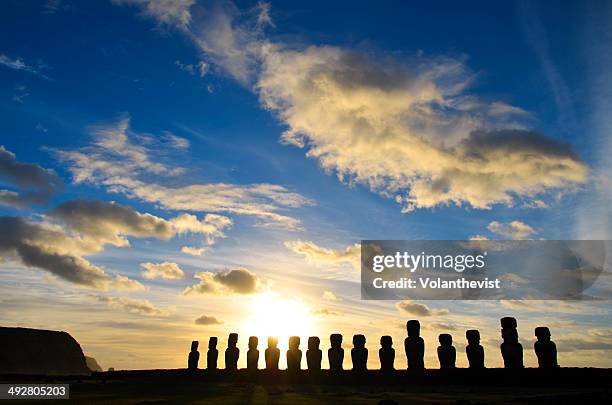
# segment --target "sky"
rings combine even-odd
[[[0,324],[69,331],[104,368],[129,369],[185,367],[190,341],[218,336],[223,351],[229,332],[239,332],[239,346],[245,353],[248,336],[258,335],[263,350],[266,336],[279,335],[281,349],[290,335],[308,336],[319,335],[326,351],[329,333],[342,332],[347,349],[354,333],[366,334],[370,368],[376,368],[380,335],[392,335],[397,353],[396,368],[406,367],[402,344],[407,319],[420,319],[426,344],[426,367],[437,367],[437,334],[452,333],[459,352],[457,366],[466,366],[464,330],[480,329],[488,367],[501,366],[499,317],[516,315],[527,366],[535,365],[533,327],[549,325],[563,366],[612,366],[612,330],[609,301],[361,301],[359,279],[360,240],[371,239],[610,239],[612,77],[610,69],[612,8],[605,2],[468,2],[310,2],[306,3],[173,0],[6,1],[0,9]],[[599,279],[609,289],[609,273]]]

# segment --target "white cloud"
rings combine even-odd
[[[140,6],[142,12],[145,16],[152,17],[162,24],[170,26],[175,26],[179,28],[186,28],[189,24],[191,20],[191,14],[190,9],[196,0],[112,0],[113,3],[118,4],[135,5]]]
[[[270,45],[265,53],[263,67],[257,86],[263,105],[275,113],[289,127],[281,139],[285,142],[306,149],[308,157],[315,158],[327,172],[335,172],[341,181],[362,183],[382,195],[396,198],[405,211],[451,204],[486,209],[495,204],[513,205],[515,199],[528,200],[548,191],[571,189],[587,181],[588,169],[566,145],[531,131],[516,129],[489,130],[489,109],[462,94],[472,78],[461,61],[445,59],[418,61],[409,66],[395,64],[391,61],[378,62],[369,57],[334,47],[310,47],[301,51],[286,50]],[[499,119],[499,104],[494,118]]]
[[[208,249],[204,248],[200,248],[187,246],[183,246],[182,248],[181,246],[181,252],[194,256],[202,256],[205,252]]]
[[[488,230],[496,234],[509,239],[514,239],[516,240],[525,239],[535,234],[536,232],[532,227],[518,220],[515,220],[507,223],[503,223],[496,221],[492,221],[487,227]]]
[[[165,209],[204,212],[223,212],[258,217],[264,225],[278,225],[293,229],[299,229],[301,225],[299,220],[277,212],[282,209],[299,207],[312,204],[312,201],[279,185],[262,183],[245,185],[222,183],[210,183],[166,186],[152,180],[150,176],[154,175],[164,179],[174,177],[185,172],[185,168],[175,167],[160,162],[163,157],[154,155],[153,151],[132,141],[132,138],[146,138],[141,134],[133,133],[129,128],[129,117],[124,117],[114,124],[98,126],[93,128],[94,141],[91,145],[72,151],[57,150],[56,154],[61,160],[67,163],[76,183],[86,182],[105,187],[110,192],[124,194],[131,198],[157,204]],[[146,139],[149,143],[155,140]]]
[[[23,71],[34,75],[49,81],[53,80],[41,71],[47,66],[39,63],[36,67],[30,64],[25,63],[23,59],[19,57],[15,58],[12,58],[4,54],[0,54],[0,65],[14,70]]]
[[[170,262],[156,263],[147,262],[140,265],[144,270],[142,272],[142,276],[147,279],[153,279],[160,278],[168,280],[179,280],[184,278],[185,274],[181,268],[179,267],[177,263]]]
[[[355,269],[359,269],[360,263],[361,245],[357,243],[353,245],[350,245],[343,249],[336,250],[322,247],[310,241],[288,241],[284,242],[285,247],[297,254],[304,256],[307,262],[320,266],[347,263],[352,265]]]
[[[179,150],[185,150],[189,148],[190,146],[190,142],[187,138],[180,137],[168,131],[164,131],[163,136],[172,147]]]
[[[496,205],[540,205],[541,197],[575,190],[589,179],[589,168],[566,144],[524,128],[533,117],[523,109],[498,100],[488,102],[466,92],[475,77],[466,66],[463,58],[417,56],[400,60],[384,55],[370,55],[332,46],[295,47],[270,41],[264,36],[262,26],[269,25],[269,5],[261,2],[254,11],[240,11],[230,2],[202,11],[202,15],[184,32],[203,52],[207,59],[245,85],[253,84],[253,89],[259,96],[263,107],[275,113],[288,128],[280,140],[306,150],[306,156],[317,160],[326,172],[335,173],[342,182],[364,184],[373,191],[397,201],[406,213],[415,209],[451,205],[488,209]]]
[[[209,272],[201,272],[194,274],[200,281],[196,284],[186,288],[183,292],[184,295],[199,295],[232,294],[240,294],[244,295],[257,293],[262,291],[266,283],[255,274],[248,270],[243,268],[238,268],[215,273]]]

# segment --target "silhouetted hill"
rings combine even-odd
[[[20,328],[0,327],[0,374],[66,375],[89,375],[90,371],[87,366],[85,357],[79,344],[68,332]]]
[[[95,358],[89,356],[85,356],[87,368],[93,372],[101,372],[103,371],[101,367]]]

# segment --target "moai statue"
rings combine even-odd
[[[225,352],[225,369],[233,371],[237,370],[237,366],[239,355],[239,350],[237,346],[238,337],[238,333],[230,333],[228,340],[228,346]]]
[[[322,352],[319,348],[320,344],[320,340],[317,336],[312,336],[308,338],[308,349],[306,353],[307,365],[309,371],[321,371]]]
[[[208,345],[207,360],[207,369],[212,370],[216,370],[217,368],[218,353],[217,346],[217,337],[210,337]]]
[[[395,349],[392,347],[393,343],[391,336],[382,336],[380,339],[381,348],[379,350],[379,358],[381,366],[381,371],[393,371],[394,369]]]
[[[439,341],[440,345],[437,349],[437,352],[441,370],[442,369],[448,369],[455,368],[456,356],[456,350],[452,343],[452,336],[449,334],[439,334]]]
[[[537,356],[539,368],[555,368],[559,367],[557,360],[557,351],[555,343],[551,339],[551,334],[548,327],[535,327],[535,335],[538,339],[534,344],[534,349]]]
[[[424,341],[420,335],[420,324],[418,320],[409,320],[406,325],[408,337],[404,341],[405,350],[407,358],[408,369],[415,370],[424,370]]]
[[[341,334],[330,334],[330,340],[331,346],[328,350],[328,356],[330,368],[330,371],[339,371],[343,370],[344,349],[341,347],[343,338]]]
[[[353,336],[353,346],[354,346],[351,350],[351,356],[353,367],[353,371],[361,372],[366,371],[367,367],[368,350],[365,347],[366,339],[364,335],[358,334]]]
[[[258,337],[254,336],[250,336],[248,341],[247,362],[247,369],[253,371],[258,370],[259,350],[257,349],[258,345]]]
[[[466,347],[466,352],[469,364],[469,368],[474,369],[482,369],[485,367],[484,362],[484,350],[480,343],[480,335],[478,330],[466,330],[466,336],[468,343]]]
[[[276,337],[268,337],[268,346],[265,351],[265,355],[266,369],[269,370],[278,370],[278,367],[280,355],[280,351],[277,347],[278,341]]]
[[[200,355],[198,351],[199,341],[192,341],[191,346],[191,350],[188,357],[188,369],[191,370],[195,370],[198,368],[198,364]]]
[[[512,317],[505,317],[500,319],[502,328],[501,331],[503,342],[500,346],[505,368],[512,369],[524,368],[523,361],[523,348],[518,339],[517,324],[516,319]]]
[[[296,336],[291,336],[289,339],[289,349],[287,352],[287,370],[291,372],[295,372],[300,370],[301,368],[302,351],[299,348],[300,341],[300,337]]]

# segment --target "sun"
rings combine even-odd
[[[297,336],[306,337],[314,333],[313,320],[310,314],[310,310],[308,306],[298,298],[284,299],[272,293],[267,293],[257,297],[248,303],[249,307],[247,311],[249,315],[243,326],[244,333],[250,336],[257,336],[260,340],[260,347],[265,346],[268,335],[278,337],[279,347],[286,347],[289,336]]]

